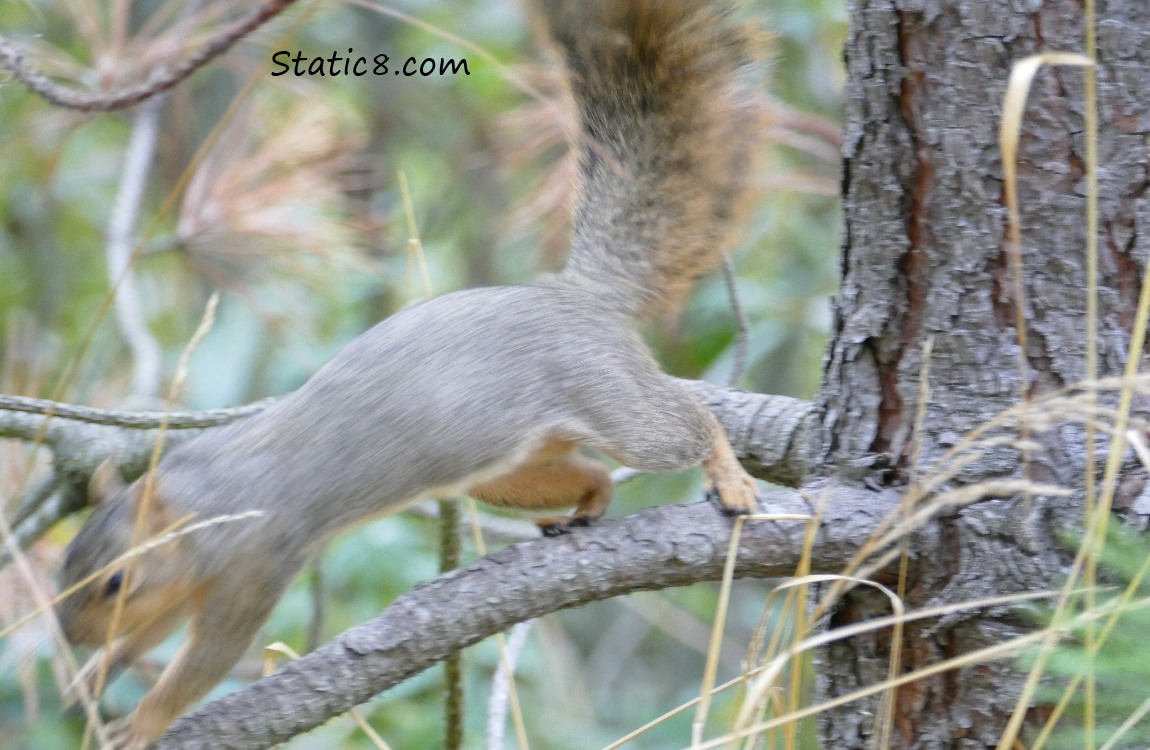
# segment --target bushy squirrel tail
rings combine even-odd
[[[748,33],[732,21],[727,3],[691,0],[537,0],[542,20],[565,60],[580,127],[574,137],[581,182],[575,201],[571,251],[559,280],[593,293],[622,313],[639,319],[677,305],[696,279],[720,263],[737,205],[746,192],[759,131],[752,104],[758,77]]]

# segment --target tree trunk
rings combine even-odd
[[[998,138],[1001,104],[1012,63],[1034,53],[1084,51],[1082,4],[1076,0],[985,2],[981,0],[855,0],[846,52],[848,71],[844,174],[845,229],[842,254],[843,277],[821,395],[825,457],[833,463],[881,453],[905,476],[913,474],[913,452],[920,449],[919,476],[939,469],[935,461],[964,435],[1020,400],[1019,342],[1006,239],[1006,213]],[[1018,165],[1026,328],[1026,395],[1033,398],[1083,379],[1086,333],[1084,73],[1079,67],[1040,71],[1028,99]],[[1147,254],[1147,134],[1150,128],[1150,4],[1102,1],[1097,16],[1099,115],[1099,375],[1121,374]],[[1057,586],[1069,553],[1056,534],[1081,524],[1085,429],[1072,423],[1036,435],[1043,448],[1028,455],[1031,479],[1076,488],[1076,498],[989,499],[942,519],[939,547],[913,561],[906,602],[912,607]],[[1025,675],[1009,662],[994,662],[913,683],[896,694],[894,747],[935,748],[996,747]],[[1035,626],[1014,612],[1000,610],[910,626],[901,648],[906,672],[1001,641]],[[884,680],[891,643],[884,633],[846,641],[822,653],[818,667],[820,699]],[[824,716],[821,741],[824,748],[863,747],[872,731],[873,715],[857,703]],[[1023,474],[1020,453],[1003,447],[959,472],[954,482],[971,483]],[[832,627],[890,611],[885,599],[860,590],[850,594],[832,615]],[[914,434],[924,347],[932,339],[928,393],[921,433]],[[1127,507],[1142,488],[1132,476],[1114,501]]]

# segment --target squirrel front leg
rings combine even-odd
[[[132,713],[109,725],[110,737],[116,750],[145,750],[162,735],[174,720],[224,678],[243,655],[270,612],[278,596],[278,589],[272,597],[258,585],[246,589],[247,595],[238,596],[235,591],[215,591],[207,595],[192,618],[185,642],[176,656]],[[261,591],[255,596],[250,596],[252,591]]]
[[[735,455],[722,425],[710,412],[706,412],[713,441],[711,450],[703,461],[703,468],[707,483],[707,495],[712,498],[716,496],[724,512],[730,515],[746,515],[754,512],[757,507],[757,486],[755,481],[743,468]]]
[[[79,698],[79,684],[86,684],[88,695],[92,698],[98,698],[105,686],[111,682],[125,669],[133,663],[142,655],[165,640],[187,615],[187,607],[175,607],[141,630],[119,639],[112,645],[110,656],[102,649],[97,651],[81,668],[66,693],[73,702]]]
[[[729,515],[747,515],[757,509],[757,484],[738,461],[723,427],[714,414],[697,402],[692,395],[654,369],[637,362],[627,370],[628,377],[607,384],[613,391],[627,394],[622,415],[596,425],[596,446],[620,462],[637,470],[651,472],[680,470],[702,463],[709,497],[717,498],[723,512]]]

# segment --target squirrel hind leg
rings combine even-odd
[[[574,442],[554,440],[549,442],[522,464],[510,472],[493,480],[473,486],[468,493],[473,497],[494,506],[535,510],[551,510],[570,507],[576,508],[570,516],[550,516],[536,521],[545,536],[556,536],[567,532],[570,527],[589,525],[603,515],[610,501],[613,488],[608,470],[601,463],[578,455]]]

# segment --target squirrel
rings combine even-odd
[[[740,465],[717,418],[660,369],[635,328],[640,320],[673,306],[696,279],[719,263],[737,206],[746,197],[751,158],[757,145],[753,110],[755,61],[746,35],[724,5],[687,0],[539,0],[535,14],[566,63],[568,94],[579,114],[573,141],[579,172],[569,258],[562,271],[529,284],[457,291],[403,309],[356,338],[297,390],[256,415],[210,431],[165,454],[151,475],[125,487],[113,463],[95,472],[90,489],[95,508],[66,551],[61,585],[80,588],[56,607],[65,634],[73,644],[102,645],[114,634],[109,654],[96,653],[77,677],[93,692],[190,618],[183,647],[133,712],[109,727],[113,744],[123,750],[146,749],[189,706],[221,680],[241,657],[297,572],[332,537],[352,525],[429,496],[468,495],[501,507],[575,511],[537,521],[546,536],[590,524],[603,515],[613,491],[608,469],[578,452],[586,447],[639,470],[657,472],[703,465],[709,495],[730,515],[755,511],[757,484]],[[196,522],[225,518],[156,543],[124,562],[126,552],[192,519]]]

